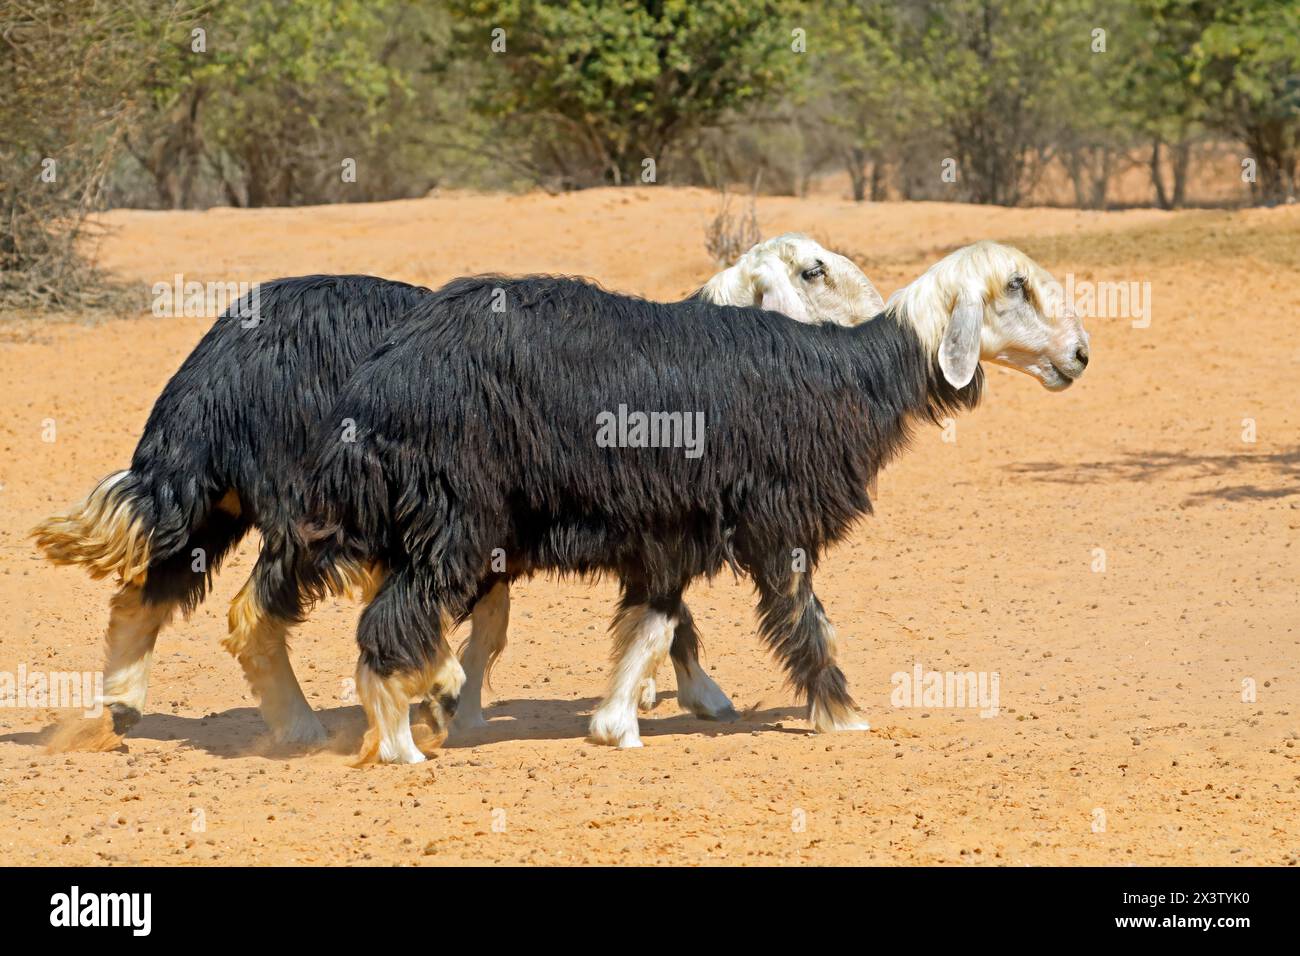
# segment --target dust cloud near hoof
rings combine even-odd
[[[116,750],[124,746],[124,736],[115,730],[113,714],[106,708],[98,717],[86,717],[79,712],[67,715],[56,724],[46,743],[46,753],[85,752],[104,752]]]

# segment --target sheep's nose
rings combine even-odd
[[[1087,367],[1089,360],[1089,352],[1087,346],[1079,346],[1076,352],[1075,357],[1076,359],[1082,367]]]

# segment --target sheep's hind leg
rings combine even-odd
[[[760,573],[754,575],[760,594],[760,633],[783,665],[795,689],[807,700],[809,718],[816,732],[870,730],[869,726],[849,694],[845,677],[835,662],[835,633],[812,589],[810,575],[798,572],[787,572],[774,579]]]
[[[410,672],[400,672],[382,676],[363,661],[358,664],[356,678],[358,693],[367,717],[368,727],[362,744],[360,762],[378,761],[384,763],[421,763],[427,758],[416,745],[411,732],[410,717],[410,702],[419,694],[420,674]]]
[[[686,622],[683,615],[689,613],[682,602],[678,616],[678,624],[674,631],[671,653],[674,657],[674,664],[676,668],[676,658],[679,653],[690,654],[698,654],[698,636],[694,631],[692,622]],[[656,675],[664,660],[660,657],[653,662],[647,676],[642,680],[638,692],[638,709],[643,712],[650,712],[658,703],[658,692]]]
[[[471,618],[471,631],[461,655],[461,661],[465,674],[465,681],[453,724],[454,729],[464,730],[487,726],[482,711],[482,692],[489,679],[492,666],[506,646],[510,604],[508,583],[503,577],[493,580],[486,592],[474,605]]]
[[[83,710],[79,717],[70,716],[61,721],[45,744],[50,752],[113,750],[119,748],[126,733],[140,720],[146,699],[150,666],[157,635],[175,608],[176,602],[150,603],[143,600],[143,588],[134,584],[124,584],[112,599],[106,638],[107,659],[101,687],[94,700],[82,700]]]
[[[106,637],[107,655],[102,700],[110,712],[114,734],[123,735],[140,720],[145,703],[151,666],[158,633],[178,607],[192,608],[202,600],[207,590],[208,570],[218,567],[222,558],[247,531],[247,526],[223,499],[182,547],[168,557],[151,562],[141,584],[124,584],[111,601],[110,621]],[[196,571],[192,561],[196,549],[206,556],[205,571]]]
[[[143,588],[133,584],[126,584],[116,593],[110,602],[110,620],[106,635],[107,659],[105,669],[102,702],[110,711],[114,734],[123,735],[140,720],[146,700],[149,675],[155,644],[159,631],[170,618],[176,606],[175,602],[149,603],[143,599]]]
[[[635,595],[626,586],[612,628],[615,640],[614,667],[608,694],[592,715],[589,727],[589,737],[595,742],[625,749],[641,747],[637,711],[643,681],[652,671],[653,666],[668,652],[677,623],[676,617],[658,607],[676,608],[680,601],[645,603],[641,595]]]
[[[314,746],[322,744],[327,738],[326,730],[309,704],[293,671],[287,648],[288,623],[263,608],[257,596],[257,579],[266,566],[262,557],[248,580],[233,600],[228,614],[229,632],[223,646],[239,661],[251,690],[258,701],[262,717],[277,743],[296,746]]]

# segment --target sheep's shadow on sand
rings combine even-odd
[[[363,709],[354,705],[321,709],[317,712],[330,737],[326,746],[307,749],[276,744],[269,736],[258,711],[251,707],[239,707],[198,718],[148,712],[125,738],[119,751],[130,751],[134,741],[176,741],[221,758],[257,756],[278,759],[323,752],[349,756],[358,752],[365,729]],[[486,727],[454,731],[441,747],[445,750],[482,747],[513,741],[546,740],[573,740],[586,746],[596,746],[586,742],[588,718],[599,698],[573,699],[505,699],[485,707]],[[681,735],[721,736],[762,732],[804,734],[811,730],[779,726],[779,722],[802,719],[805,710],[794,706],[741,711],[738,721],[722,722],[704,720],[677,710],[674,693],[661,694],[655,710],[641,715],[640,728],[643,739]],[[59,725],[53,724],[41,730],[0,735],[0,742],[42,747],[48,744]],[[423,742],[417,730],[417,743]]]
[[[1181,502],[1184,506],[1214,501],[1268,500],[1300,495],[1300,448],[1281,452],[1247,452],[1217,455],[1173,452],[1130,453],[1122,457],[1106,461],[1077,463],[1051,462],[1033,462],[1008,465],[1006,471],[1034,480],[1072,485],[1085,485],[1117,481],[1140,482],[1167,480],[1180,482],[1229,478],[1255,479],[1246,483],[1226,484],[1193,492]],[[1281,487],[1275,485],[1279,481],[1289,483]]]

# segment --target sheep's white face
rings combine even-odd
[[[1089,361],[1090,340],[1078,316],[1065,301],[1062,289],[1049,273],[1017,250],[1003,247],[1019,261],[1007,264],[1007,280],[995,289],[992,281],[987,291],[981,339],[981,357],[985,360],[1031,374],[1050,390],[1063,390],[1082,374]]]
[[[958,388],[970,382],[980,359],[1034,375],[1048,390],[1063,390],[1082,374],[1089,360],[1089,337],[1052,276],[1017,249],[991,242],[982,242],[958,250],[934,266],[922,278],[894,296],[903,300],[924,341],[936,350],[946,380]]]
[[[758,244],[742,256],[735,265],[711,279],[704,289],[705,297],[718,304],[757,306],[782,313],[800,322],[854,325],[870,319],[883,310],[884,303],[874,286],[852,261],[823,247],[805,236],[791,233]]]

